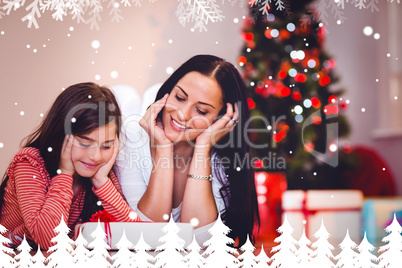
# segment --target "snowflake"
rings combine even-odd
[[[108,8],[111,8],[111,10],[108,14],[112,16],[112,22],[120,22],[123,18],[120,14],[122,11],[118,8],[120,7],[119,3],[113,0],[111,0],[108,5]]]
[[[207,31],[206,25],[210,22],[222,21],[224,17],[218,5],[215,0],[180,0],[179,4],[175,13],[178,18],[180,25],[181,23],[184,27],[187,22],[194,22],[194,29],[199,29],[199,31]]]

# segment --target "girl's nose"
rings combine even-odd
[[[88,153],[88,157],[91,161],[95,162],[99,162],[101,159],[102,158],[100,148],[98,146],[94,146],[96,147],[91,148]]]

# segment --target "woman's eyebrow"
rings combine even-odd
[[[210,104],[203,102],[198,102],[198,103],[209,106],[215,109],[215,107]],[[182,94],[185,94],[187,98],[188,96],[188,95],[180,86],[176,86],[184,93]]]

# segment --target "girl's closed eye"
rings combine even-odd
[[[79,145],[85,148],[89,148],[90,146],[90,144],[81,142],[79,140]]]

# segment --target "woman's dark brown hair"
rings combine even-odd
[[[250,148],[244,135],[250,115],[249,109],[247,103],[246,86],[237,69],[232,64],[221,58],[211,55],[196,55],[181,65],[165,82],[158,91],[155,101],[161,99],[166,93],[170,93],[179,80],[188,73],[194,71],[211,78],[215,79],[222,89],[223,97],[223,103],[237,103],[240,111],[239,121],[234,130],[233,130],[213,147],[220,159],[230,159],[230,164],[224,166],[227,178],[216,178],[222,182],[227,179],[228,183],[221,188],[220,192],[225,202],[225,211],[221,215],[223,222],[232,230],[228,235],[239,242],[239,246],[243,245],[246,241],[248,234],[254,241],[253,231],[255,227],[259,228],[260,222],[256,190],[254,178],[254,171],[251,165],[243,167],[239,170],[235,167],[236,161],[236,157],[241,157],[241,159],[247,159],[250,154]],[[210,163],[218,168],[222,163]],[[226,114],[225,108],[220,111],[220,115]]]
[[[45,163],[47,171],[51,178],[57,175],[57,170],[59,166],[61,151],[63,142],[66,135],[80,135],[89,133],[102,126],[114,121],[117,127],[116,134],[120,134],[120,126],[121,112],[117,102],[113,94],[109,89],[90,82],[73,85],[64,90],[56,99],[39,127],[31,134],[27,137],[23,143],[22,147],[33,147],[38,149]],[[83,185],[85,189],[85,201],[82,213],[80,218],[84,221],[88,221],[92,214],[101,208],[97,204],[98,199],[92,191],[92,185],[89,179],[82,179]],[[4,201],[4,192],[9,178],[6,171],[0,190],[0,210]],[[52,147],[52,151],[47,149]]]

